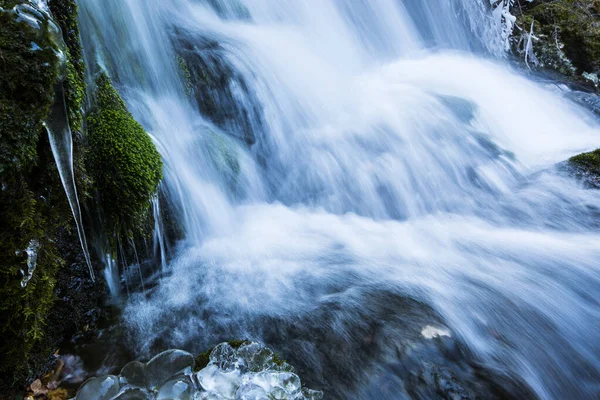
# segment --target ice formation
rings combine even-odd
[[[157,355],[146,363],[135,361],[129,363],[122,368],[119,376],[109,375],[88,379],[81,387],[76,396],[76,400],[107,400],[120,399],[195,400],[206,399],[223,400],[227,399],[244,400],[267,400],[271,399],[286,400],[315,400],[323,398],[323,393],[303,387],[292,366],[284,362],[279,361],[270,349],[259,343],[246,342],[236,349],[227,343],[221,343],[212,350],[207,366],[194,373],[195,360],[191,353],[180,350],[167,350]]]

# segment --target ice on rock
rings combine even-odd
[[[237,352],[240,359],[240,364],[246,369],[253,372],[261,371],[275,367],[275,364],[273,360],[273,352],[268,348],[258,343],[250,343],[240,347]]]
[[[127,384],[135,387],[144,388],[148,387],[148,382],[146,370],[146,365],[138,361],[134,361],[125,365],[122,369],[120,373],[120,380],[121,384]]]
[[[146,391],[142,389],[138,388],[128,388],[122,391],[118,396],[113,398],[113,400],[153,400],[154,397]]]
[[[213,392],[199,392],[195,394],[194,399],[195,400],[224,400],[226,399],[217,393]]]
[[[275,383],[276,384],[272,386],[281,387],[290,395],[294,396],[301,392],[301,382],[299,377],[295,374],[288,372],[276,372],[271,375]]]
[[[171,380],[162,385],[160,389],[156,398],[158,400],[192,400],[194,393],[194,387],[192,381],[187,377],[183,377]]]
[[[288,395],[286,391],[283,388],[279,387],[274,387],[269,393],[270,398],[276,400],[283,400],[288,399]]]
[[[119,394],[120,385],[119,384],[119,377],[112,375],[107,375],[100,377],[90,378],[81,386],[76,395],[76,400],[110,400]]]
[[[209,364],[208,366],[196,374],[198,381],[203,389],[209,392],[214,392],[218,393],[225,398],[232,399],[241,383],[241,374],[239,370],[234,370],[230,372],[224,372],[218,368],[216,364]]]
[[[221,370],[227,372],[233,371],[237,367],[238,361],[238,355],[236,351],[230,344],[226,343],[221,343],[214,348],[210,355],[210,363],[215,365]]]
[[[150,360],[146,365],[146,374],[148,381],[148,387],[152,389],[160,387],[172,377],[177,374],[182,372],[191,373],[195,363],[193,355],[187,352],[180,350],[168,350],[159,354]]]
[[[233,400],[321,400],[324,393],[303,388],[299,377],[293,372],[293,367],[285,363],[275,363],[274,353],[263,345],[256,343],[249,343],[236,350],[226,342],[217,346],[211,353],[208,365],[196,373],[192,373],[195,362],[192,354],[179,350],[170,350],[160,353],[145,364],[137,361],[126,364],[122,369],[118,377],[110,375],[90,379],[83,384],[76,396],[76,400]]]
[[[235,400],[269,400],[269,397],[266,391],[260,386],[256,384],[252,383],[248,383],[243,385],[239,387],[235,395]]]

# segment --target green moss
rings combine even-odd
[[[107,227],[117,227],[117,232],[121,229],[128,231],[136,228],[145,218],[151,197],[156,193],[157,187],[162,177],[162,159],[150,137],[128,111],[125,104],[112,85],[109,78],[102,74],[96,79],[95,107],[87,118],[90,149],[90,173],[95,181],[100,198],[100,204]]]
[[[592,152],[586,153],[575,156],[569,159],[569,162],[574,165],[578,166],[584,169],[589,172],[600,176],[600,148]]]
[[[184,79],[186,94],[189,97],[191,97],[193,92],[193,85],[191,72],[187,65],[185,61],[180,55],[176,57],[177,64],[179,68],[181,74]]]
[[[64,262],[56,247],[57,231],[69,229],[72,222],[71,214],[43,126],[54,99],[54,87],[59,75],[58,49],[49,32],[47,22],[37,29],[17,20],[11,8],[22,1],[0,0],[0,222],[0,333],[0,352],[2,359],[0,366],[0,393],[6,393],[6,388],[22,384],[34,375],[52,349],[46,340],[47,316],[55,301],[55,277]],[[27,257],[23,254],[32,239],[40,243],[35,273],[25,288],[21,287],[22,272],[27,270]]]
[[[42,127],[42,122],[48,113],[54,97],[53,87],[58,75],[56,54],[48,36],[33,29],[28,24],[16,22],[13,13],[7,10],[0,12],[0,175],[23,170],[28,168],[36,161],[36,146]],[[32,50],[34,42],[39,49]],[[0,2],[0,7],[8,3]]]

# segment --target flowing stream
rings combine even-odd
[[[200,351],[224,339],[245,338],[260,340],[277,349],[295,365],[309,386],[325,390],[326,398],[379,398],[428,397],[418,382],[434,387],[448,370],[471,390],[500,396],[499,386],[514,398],[599,398],[600,388],[600,192],[586,189],[555,166],[570,156],[600,146],[600,124],[590,113],[566,99],[567,89],[533,81],[511,68],[503,57],[502,30],[483,0],[79,0],[84,47],[91,74],[101,68],[108,72],[134,115],[154,138],[165,161],[163,193],[186,235],[150,292],[129,295],[125,307],[125,321],[133,352],[141,356],[169,347]]]

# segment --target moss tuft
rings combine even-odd
[[[125,104],[106,75],[102,74],[96,80],[95,107],[87,118],[89,143],[91,151],[89,171],[95,181],[98,190],[106,227],[117,227],[117,232],[122,229],[128,231],[136,228],[145,218],[151,197],[156,193],[157,187],[162,177],[162,159],[150,137],[128,111]]]
[[[592,152],[585,153],[575,156],[569,159],[570,163],[584,169],[590,173],[600,176],[600,148]]]

